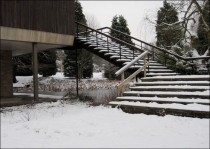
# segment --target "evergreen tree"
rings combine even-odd
[[[38,61],[39,65],[38,66],[38,70],[39,74],[43,75],[45,77],[53,75],[57,72],[56,63],[56,55],[55,50],[51,50],[53,49],[49,50],[48,50],[41,52],[38,53]],[[17,56],[13,58],[14,72],[17,73],[13,75],[24,76],[28,76],[33,75],[32,68],[32,54],[24,54],[26,55]]]
[[[39,69],[39,74],[43,75],[43,77],[47,77],[53,75],[55,75],[57,71],[56,62],[56,51],[51,49],[52,50],[46,50],[42,52],[40,52],[38,53]]]
[[[87,51],[84,49],[77,49],[78,68],[78,73],[79,79],[84,78],[88,78],[92,77],[93,68],[92,55],[89,51]],[[63,64],[64,64],[64,75],[70,77],[75,77],[76,75],[76,67],[75,62],[76,58],[75,51],[73,50],[67,50],[65,51],[66,57]],[[87,25],[87,22],[84,14],[83,13],[82,7],[80,2],[77,0],[75,2],[75,21],[76,21],[85,25]],[[85,31],[85,28],[79,26],[79,32]]]
[[[119,17],[116,15],[115,15],[112,20],[112,23],[111,28],[112,28],[119,31],[124,33],[130,35],[130,30],[129,30],[127,22],[125,18],[121,15]],[[110,31],[110,35],[121,40],[128,42],[128,43],[133,44],[133,43],[130,37],[126,36],[123,35],[112,30]]]
[[[177,22],[178,22],[178,13],[175,8],[171,5],[165,0],[163,4],[163,8],[162,6],[158,12],[157,17],[156,34],[157,32],[157,41],[156,45],[160,47],[167,48],[165,49],[170,49],[173,45],[177,45],[180,46],[182,34],[181,26],[178,24],[172,25],[168,25],[166,24],[171,24]]]
[[[15,70],[14,69],[15,74],[12,74],[15,76],[13,77],[18,76],[29,76],[33,75],[32,68],[32,55],[30,54],[24,54],[26,55],[17,56],[13,57],[13,67]]]
[[[210,37],[208,37],[208,33],[205,29],[205,27],[201,17],[199,19],[199,23],[197,32],[198,36],[198,46],[197,50],[200,55],[203,55],[210,46]],[[208,26],[210,26],[210,1],[207,1],[205,4],[205,5],[203,9],[203,16]],[[209,54],[210,56],[210,53]]]

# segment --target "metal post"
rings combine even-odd
[[[164,51],[164,66],[166,66],[166,53]]]
[[[76,22],[77,30],[77,38],[79,35],[78,32],[79,34],[78,24]]]
[[[121,52],[122,48],[121,47],[121,43],[120,46],[120,60],[121,58]]]
[[[109,48],[108,37],[107,38],[107,44],[108,54],[109,52]]]
[[[96,36],[97,48],[98,46],[98,33],[96,31]]]
[[[144,68],[145,66],[144,71],[144,77],[146,77],[146,66],[145,68],[146,64],[146,55],[144,58]]]
[[[37,43],[32,43],[32,53],[33,59],[32,57],[33,61],[33,82],[34,90],[33,88],[34,94],[34,101],[38,101],[39,100],[38,97],[38,65],[37,52],[38,48],[37,50]]]
[[[78,81],[78,57],[77,48],[76,51],[76,91],[77,97],[79,94]]]
[[[148,60],[147,60],[149,63],[149,56],[148,54],[147,57]],[[148,65],[148,74],[150,69],[149,67],[149,64]]]
[[[134,58],[134,47],[133,49],[133,60]]]
[[[86,41],[87,39],[88,34],[87,36],[88,33],[88,30],[86,26]]]

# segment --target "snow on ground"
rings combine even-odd
[[[23,106],[6,108],[1,114],[1,147],[4,148],[8,147],[13,148],[77,148],[75,147],[84,148],[106,148],[111,147],[126,148],[130,148],[134,147],[139,148],[171,148],[169,147],[178,148],[209,148],[209,119],[204,119],[180,117],[167,115],[168,116],[163,117],[151,115],[139,114],[127,114],[118,109],[114,108],[100,106],[96,107],[91,107],[84,103],[74,102],[64,102],[58,101],[53,103],[46,103],[38,104],[32,107]]]
[[[106,79],[103,77],[103,73],[101,72],[94,72],[93,75],[93,79]]]
[[[13,83],[13,87],[24,87],[29,84],[33,81],[33,76],[16,76],[16,78],[18,82],[17,83]],[[43,76],[42,75],[38,75],[39,78]]]
[[[33,79],[33,76],[17,76],[16,78],[18,82],[17,83],[13,83],[13,87],[24,87],[24,86],[29,84],[29,82],[30,84]]]

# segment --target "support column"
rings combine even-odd
[[[6,50],[4,50],[0,49],[0,97],[12,97],[13,95],[13,71],[12,67],[13,69],[12,56],[12,51]]]
[[[33,79],[34,93],[34,101],[38,101],[39,100],[38,97],[38,62],[37,49],[38,51],[37,47],[37,43],[32,43],[32,50],[33,64]]]

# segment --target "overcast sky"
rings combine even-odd
[[[98,23],[99,27],[111,26],[111,22],[113,17],[116,15],[123,15],[127,21],[129,29],[130,29],[131,33],[131,35],[145,41],[150,42],[154,42],[155,38],[155,30],[154,26],[144,20],[147,15],[154,20],[155,20],[158,11],[161,6],[162,8],[163,2],[161,1],[84,1],[80,0],[81,4],[83,8],[83,11],[86,16],[94,16]]]

